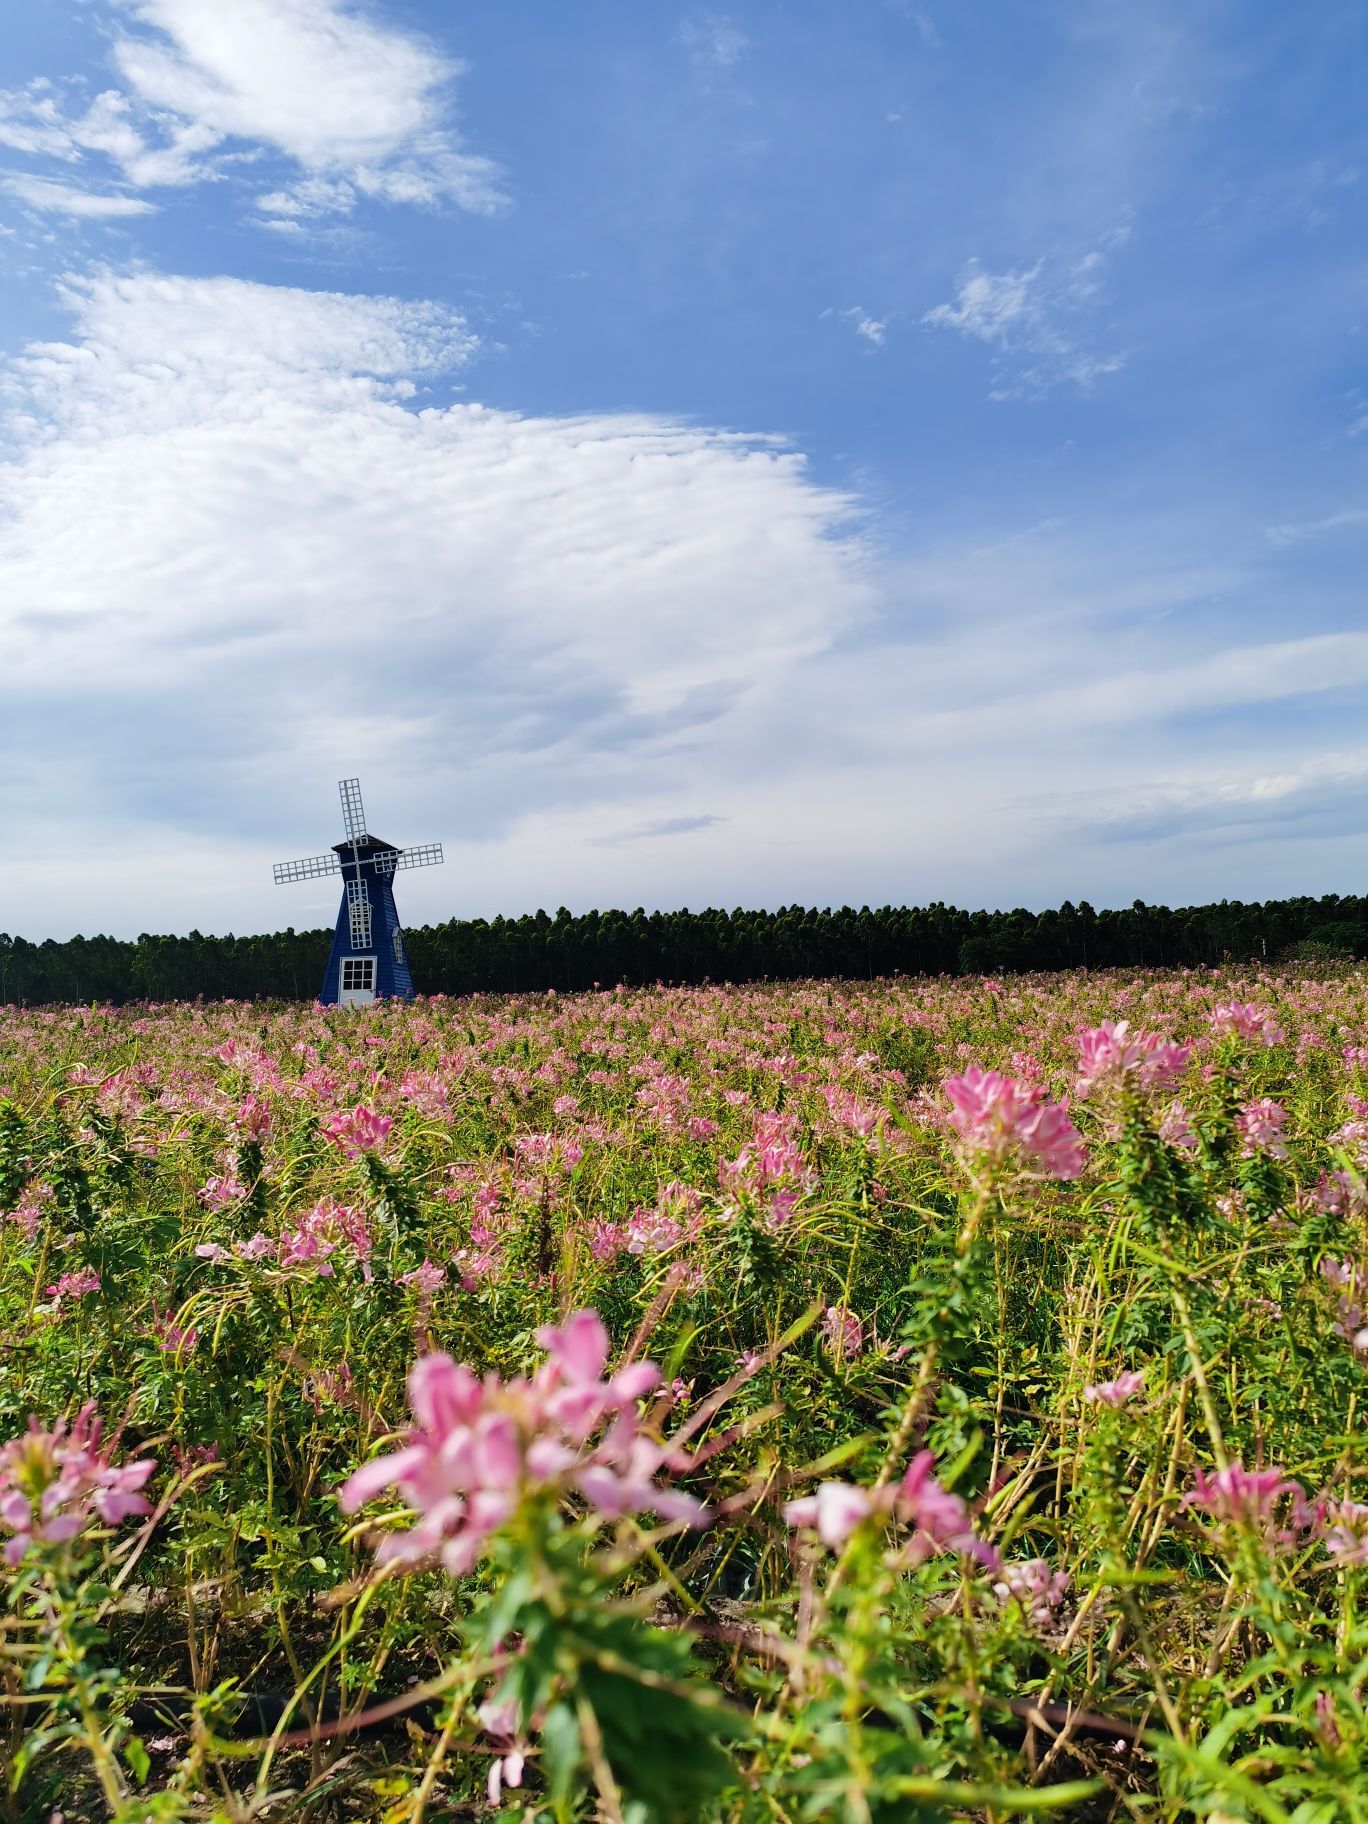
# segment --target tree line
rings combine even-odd
[[[1368,957],[1368,898],[1330,895],[1253,903],[1235,901],[1178,909],[1134,903],[1128,908],[1096,910],[1085,901],[1043,911],[968,911],[950,906],[755,910],[539,912],[514,918],[454,920],[408,930],[406,936],[414,981],[422,993],[573,991],[600,986],[914,974],[997,973],[1125,966],[1215,964],[1227,958]],[[332,932],[287,930],[249,936],[143,935],[132,941],[103,936],[34,942],[0,933],[0,1004],[209,998],[310,998],[318,992]]]

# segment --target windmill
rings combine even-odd
[[[365,1005],[379,998],[413,999],[414,992],[392,888],[395,871],[443,863],[442,845],[433,842],[399,850],[368,833],[358,778],[339,781],[345,837],[330,853],[274,865],[276,885],[341,873],[344,891],[320,998],[324,1004]]]

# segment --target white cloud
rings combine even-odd
[[[31,208],[45,212],[55,212],[83,218],[124,218],[153,212],[156,206],[140,198],[119,194],[90,192],[70,184],[11,172],[0,178],[0,187]]]
[[[886,340],[887,318],[879,319],[874,317],[859,306],[842,310],[839,314],[843,320],[851,323],[856,333],[875,347],[882,347]]]
[[[30,347],[11,373],[14,456],[0,471],[0,722],[13,758],[4,777],[8,830],[60,858],[110,815],[163,853],[179,832],[261,826],[265,851],[307,845],[334,776],[383,771],[422,827],[492,842],[535,808],[599,805],[599,827],[662,835],[699,813],[698,799],[679,807],[680,755],[732,713],[781,693],[793,666],[868,616],[874,597],[845,498],[810,483],[799,455],[773,443],[642,415],[540,420],[412,393],[470,359],[475,339],[441,307],[211,280],[100,275],[69,287],[73,340]],[[262,917],[303,917],[255,885],[246,896]],[[60,792],[32,754],[51,751],[58,728],[65,778]]]
[[[1062,269],[1042,258],[1030,266],[997,273],[988,272],[975,260],[964,270],[955,297],[926,311],[921,320],[927,327],[954,330],[995,350],[1000,379],[991,396],[1002,398],[1042,394],[1063,381],[1086,389],[1097,379],[1124,366],[1124,355],[1091,352],[1079,324],[1080,315],[1101,301],[1106,255],[1095,249]],[[1109,245],[1124,245],[1125,233],[1109,237]]]
[[[121,19],[112,54],[125,87],[105,91],[82,113],[47,80],[0,96],[0,144],[69,163],[102,156],[137,188],[187,184],[223,175],[243,156],[269,152],[289,160],[302,175],[273,192],[271,214],[304,217],[352,209],[360,198],[489,212],[505,200],[495,164],[466,150],[452,122],[451,90],[463,66],[423,40],[386,26],[349,0],[113,0]]]

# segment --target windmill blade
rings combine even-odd
[[[442,864],[444,860],[442,846],[439,842],[412,846],[399,852],[395,865],[399,869],[405,869]]]
[[[274,883],[281,884],[335,874],[341,871],[339,859],[335,854],[331,853],[273,865]]]
[[[340,780],[339,787],[345,832],[348,839],[357,842],[365,840],[367,833],[365,816],[358,777]]]

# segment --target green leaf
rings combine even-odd
[[[547,1711],[540,1733],[543,1768],[553,1803],[563,1803],[569,1796],[573,1778],[583,1756],[578,1723],[572,1705],[558,1700]]]

